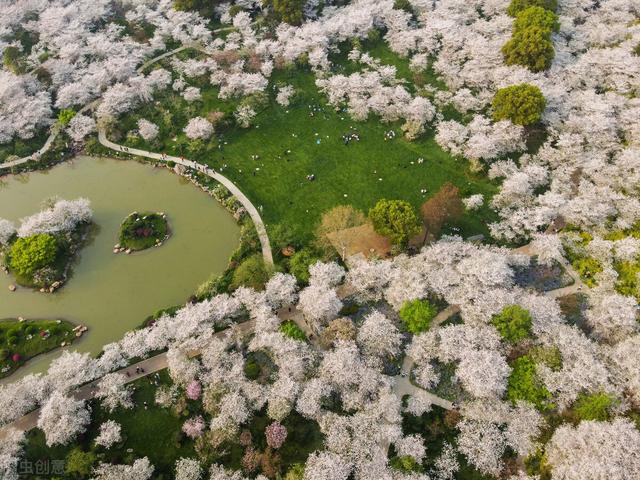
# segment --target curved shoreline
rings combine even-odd
[[[240,202],[252,219],[260,240],[263,259],[269,265],[273,265],[273,258],[269,240],[266,228],[257,209],[238,187],[229,179],[209,167],[187,159],[147,151],[123,146],[115,143],[107,139],[104,129],[100,128],[98,131],[99,142],[104,146],[112,150],[137,156],[158,160],[166,163],[172,161],[177,164],[193,169],[204,174],[217,181],[227,188],[236,199]]]
[[[22,193],[14,197],[11,188],[3,198],[6,203],[5,215],[24,215],[23,210],[28,209],[20,199],[26,200],[29,205],[42,197],[62,192],[66,182],[79,183],[76,187],[70,187],[74,195],[89,195],[94,191],[102,217],[94,219],[106,233],[90,244],[90,255],[82,259],[86,267],[80,269],[85,285],[74,285],[60,297],[39,297],[31,303],[30,295],[37,295],[32,289],[20,289],[19,294],[5,292],[11,278],[3,276],[0,315],[7,318],[64,318],[76,323],[87,324],[92,331],[73,346],[73,350],[99,352],[105,344],[121,337],[125,332],[136,328],[154,312],[177,305],[184,305],[205,281],[226,272],[231,257],[238,247],[241,229],[237,221],[222,204],[193,182],[188,182],[169,168],[153,168],[153,162],[144,161],[140,158],[80,156],[76,161],[66,161],[55,165],[61,169],[34,171],[35,190],[23,190],[18,177],[10,176],[10,184],[19,192],[36,192],[36,194]],[[185,281],[175,288],[169,280],[155,281],[151,276],[141,282],[148,286],[127,288],[143,295],[141,302],[129,309],[130,296],[125,295],[119,306],[109,307],[107,312],[113,312],[117,320],[105,323],[106,314],[99,314],[101,327],[92,313],[92,302],[85,302],[85,306],[75,306],[69,303],[69,298],[85,300],[91,298],[99,300],[92,291],[105,288],[103,280],[96,284],[92,280],[126,269],[143,267],[142,272],[160,271],[162,279],[167,277],[167,268],[155,268],[154,263],[164,264],[168,252],[173,252],[170,257],[175,259],[176,247],[181,252],[192,252],[184,257],[192,265],[195,251],[199,257],[196,276],[182,275]],[[117,259],[112,253],[122,220],[134,210],[164,211],[171,217],[172,228],[181,233],[170,240],[165,247],[135,255],[136,259]],[[149,178],[147,190],[138,190],[132,199],[105,203],[104,191],[110,191],[112,182],[137,185],[139,178]],[[14,371],[6,379],[7,384],[27,374],[46,370],[48,364],[62,352],[57,350],[39,356]],[[86,263],[106,265],[107,273],[95,268],[87,270]],[[120,295],[122,288],[116,287],[106,292],[114,301],[114,291]],[[199,226],[194,230],[184,227],[191,224]],[[206,236],[194,238],[193,231]],[[15,198],[18,203],[13,207],[11,198]],[[84,185],[83,178],[89,180],[89,185]],[[172,261],[182,266],[183,260]],[[92,189],[94,184],[98,184],[97,190]]]

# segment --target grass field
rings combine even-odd
[[[74,324],[63,320],[29,320],[21,322],[15,319],[0,320],[0,378],[8,376],[30,359],[38,355],[58,348],[63,341],[70,345],[75,339],[75,335],[72,331]],[[41,332],[47,332],[46,336],[42,336]],[[18,357],[13,358],[17,353]]]
[[[299,69],[274,72],[269,89],[269,105],[260,112],[249,129],[227,127],[198,149],[192,149],[182,131],[189,118],[217,110],[229,113],[238,105],[236,101],[221,102],[217,97],[218,90],[208,85],[206,78],[194,83],[202,88],[203,100],[190,105],[172,90],[162,93],[155,104],[148,104],[135,113],[119,121],[116,127],[122,135],[134,128],[138,118],[146,118],[161,126],[158,139],[151,143],[130,137],[124,142],[129,145],[186,157],[205,163],[219,170],[237,184],[260,210],[269,230],[282,223],[299,243],[307,243],[321,214],[335,205],[349,203],[367,212],[380,198],[403,199],[418,207],[447,180],[459,187],[464,197],[477,192],[491,198],[497,187],[483,176],[470,173],[465,161],[454,158],[437,145],[430,130],[414,143],[404,140],[398,124],[382,124],[377,117],[364,122],[353,122],[345,112],[337,112],[326,104],[324,95],[317,90],[313,73]],[[464,236],[487,232],[486,222],[494,220],[492,212],[486,207],[464,217],[457,225]],[[273,84],[293,84],[299,96],[287,110],[274,102]],[[400,74],[409,74],[402,62],[380,46],[371,50],[379,54],[385,63],[398,63]],[[361,140],[343,144],[342,135],[357,131]],[[385,140],[385,132],[395,130],[396,139]],[[305,176],[315,174],[315,181],[308,181]],[[424,163],[417,164],[418,158],[424,158]]]
[[[153,247],[159,242],[164,241],[169,233],[169,228],[167,218],[161,214],[150,212],[137,213],[129,215],[123,222],[120,229],[119,238],[119,243],[122,248],[138,251]]]

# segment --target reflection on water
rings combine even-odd
[[[238,241],[239,230],[232,217],[213,199],[181,178],[165,170],[127,161],[78,157],[73,163],[58,166],[45,173],[40,172],[3,178],[0,182],[0,217],[15,221],[38,211],[43,200],[55,196],[67,199],[86,197],[90,199],[98,227],[91,241],[81,250],[68,283],[53,295],[22,289],[12,293],[7,289],[13,280],[0,272],[0,318],[63,318],[89,326],[89,333],[71,348],[97,353],[104,344],[117,340],[128,330],[140,324],[146,316],[161,308],[184,302],[211,273],[222,271]],[[130,255],[112,253],[121,221],[134,210],[165,211],[173,230],[170,239],[161,247]],[[55,353],[39,357],[9,379],[14,379],[28,372],[44,370]]]

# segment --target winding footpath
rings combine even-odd
[[[184,159],[136,149],[130,149],[109,141],[101,128],[98,132],[99,141],[102,145],[115,151],[124,152],[143,157],[164,161],[171,161],[193,169],[205,174],[222,184],[233,194],[242,205],[250,216],[254,224],[260,240],[263,258],[266,264],[273,265],[273,257],[266,228],[257,209],[238,187],[226,177],[203,165]],[[17,166],[33,160],[37,161],[51,146],[62,129],[59,124],[53,124],[50,134],[42,148],[28,156],[0,164],[0,170]],[[202,45],[195,44],[185,44],[177,48],[159,55],[146,61],[136,70],[141,73],[149,66],[163,59],[187,49],[192,48],[204,51]],[[100,102],[99,98],[84,106],[78,113],[85,113],[95,108]],[[227,30],[227,27],[214,31],[214,33]]]
[[[58,135],[62,130],[59,124],[55,123],[50,127],[50,134],[46,140],[44,145],[38,150],[30,155],[13,160],[9,162],[0,163],[0,170],[10,168],[24,164],[30,161],[38,161],[41,156],[48,151]],[[172,50],[160,54],[146,61],[135,70],[140,74],[149,66],[163,59],[174,55],[184,50],[192,48],[207,54],[206,49],[198,42],[184,44]],[[92,101],[77,112],[82,114],[94,109],[100,102],[99,98]],[[218,33],[226,31],[233,30],[234,27],[225,27],[214,30],[212,33]]]
[[[273,265],[273,257],[267,232],[264,224],[258,211],[252,203],[236,185],[232,181],[209,167],[187,159],[121,146],[107,139],[104,129],[99,129],[98,134],[99,141],[102,145],[115,151],[166,162],[171,161],[202,173],[212,178],[226,187],[236,198],[242,205],[250,216],[254,224],[260,240],[263,258],[268,265]]]
[[[394,377],[393,391],[400,399],[405,395],[412,395],[419,394],[427,398],[431,403],[447,410],[455,409],[456,405],[452,401],[438,396],[413,384],[409,379],[414,362],[410,356],[405,355],[400,374]],[[163,352],[116,371],[118,373],[128,374],[127,383],[132,382],[149,375],[167,368],[167,353]],[[26,432],[36,427],[40,410],[37,409],[0,428],[0,441],[12,429]],[[294,307],[290,310],[285,308],[278,312],[278,317],[281,321],[292,320],[305,332],[314,346],[319,349],[318,339],[314,336],[301,311]],[[582,283],[576,273],[569,265],[567,270],[576,281],[574,285],[546,292],[545,295],[555,298],[577,292],[581,290]],[[255,327],[255,321],[247,321],[218,332],[213,336],[221,338],[233,333],[250,334]],[[76,399],[87,400],[94,398],[100,378],[76,389],[72,394]],[[457,305],[450,305],[433,318],[433,327],[437,327],[461,311]],[[344,285],[338,289],[339,298],[344,298],[352,293],[348,286]],[[193,351],[189,355],[196,356],[201,352]],[[526,254],[533,255],[527,250]]]

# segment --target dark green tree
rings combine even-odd
[[[514,32],[512,38],[501,48],[507,65],[521,65],[527,67],[533,72],[537,72],[545,70],[549,68],[555,55],[553,45],[551,40],[550,31],[534,26],[519,30]]]
[[[496,328],[504,339],[509,342],[514,343],[530,336],[532,320],[530,313],[518,305],[511,305],[504,307],[499,314],[493,316],[492,323]]]
[[[369,212],[369,217],[376,232],[389,238],[391,242],[397,245],[406,245],[411,237],[420,231],[420,223],[414,209],[408,202],[400,200],[391,200],[381,199]]]
[[[75,448],[67,455],[66,460],[65,469],[67,473],[77,478],[87,478],[91,473],[93,465],[96,460],[96,455],[91,452],[84,452],[79,448]]]
[[[529,125],[539,121],[546,106],[546,101],[540,89],[536,86],[528,84],[520,84],[499,89],[496,93],[492,102],[493,114],[493,118],[497,121],[507,119],[518,125]]]
[[[275,14],[278,19],[292,25],[301,25],[303,18],[303,12],[304,0],[264,0],[264,5],[272,7]]]
[[[7,46],[3,52],[3,63],[6,68],[11,71],[16,75],[21,74],[25,72],[24,63],[21,50],[15,46]]]
[[[209,18],[213,17],[215,10],[216,6],[223,2],[219,0],[174,0],[173,5],[175,10],[184,11],[193,11],[197,12],[205,18]]]
[[[295,253],[291,258],[289,264],[289,271],[301,282],[308,283],[309,279],[309,272],[308,270],[310,266],[321,260],[321,256],[313,249],[307,247]]]
[[[231,284],[231,288],[235,289],[241,286],[251,287],[257,290],[262,290],[269,277],[269,273],[261,254],[255,254],[244,260],[235,270]]]

